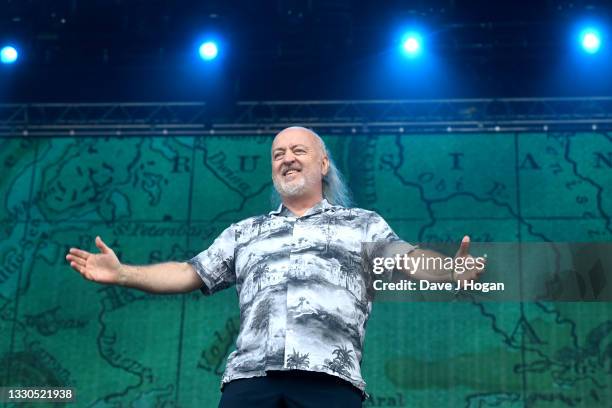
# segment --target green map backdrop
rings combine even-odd
[[[269,211],[271,187],[269,153],[272,136],[209,136],[205,137],[45,138],[3,138],[0,146],[0,385],[75,387],[78,407],[209,407],[218,404],[220,377],[238,329],[237,295],[232,288],[206,298],[197,291],[184,295],[158,295],[88,282],[68,266],[63,256],[71,245],[94,251],[93,240],[99,233],[125,263],[142,264],[188,259],[202,250],[231,222]],[[604,133],[496,133],[477,134],[337,135],[324,137],[349,183],[357,206],[378,211],[406,241],[458,242],[465,233],[475,241],[612,241],[612,136]],[[362,370],[372,397],[364,406],[454,407],[611,407],[612,395],[612,303],[423,303],[376,303],[368,326]]]

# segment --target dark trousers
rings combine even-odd
[[[279,408],[283,407],[292,408],[319,408],[324,407],[358,408],[362,407],[361,391],[346,381],[328,374],[295,370],[289,371],[269,371],[266,376],[234,380],[224,385],[219,408]]]

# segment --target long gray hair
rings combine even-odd
[[[315,136],[319,142],[322,150],[323,155],[328,157],[329,163],[329,168],[327,174],[322,178],[323,188],[323,196],[330,204],[348,207],[352,205],[350,194],[342,175],[336,166],[322,138],[315,132],[311,129],[296,126],[291,128],[297,128],[306,130]],[[273,188],[271,200],[273,207],[278,207],[282,201],[282,200],[275,188]]]

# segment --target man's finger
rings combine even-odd
[[[91,254],[89,252],[81,250],[77,248],[71,248],[69,251],[69,253],[75,256],[82,258],[86,260]]]
[[[461,242],[460,247],[457,253],[457,256],[464,257],[468,255],[470,255],[469,254],[470,239],[468,235],[464,236]]]
[[[86,260],[82,258],[69,254],[65,257],[68,261],[76,263],[77,265],[84,266],[86,265]]]
[[[90,272],[88,272],[86,267],[83,267],[79,266],[79,270],[82,275],[83,276],[88,280],[93,280],[93,278]]]
[[[102,240],[99,236],[97,236],[95,241],[96,245],[100,250],[102,253],[106,254],[113,253],[113,252]]]
[[[75,262],[74,261],[70,263],[70,265],[74,270],[78,272],[82,275],[84,274],[84,268],[79,265]]]

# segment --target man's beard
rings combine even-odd
[[[282,179],[283,175],[277,179],[276,177],[273,177],[273,183],[277,191],[281,197],[295,197],[300,195],[304,192],[307,182],[305,173],[301,175],[303,176],[300,179],[289,182],[284,182]]]

